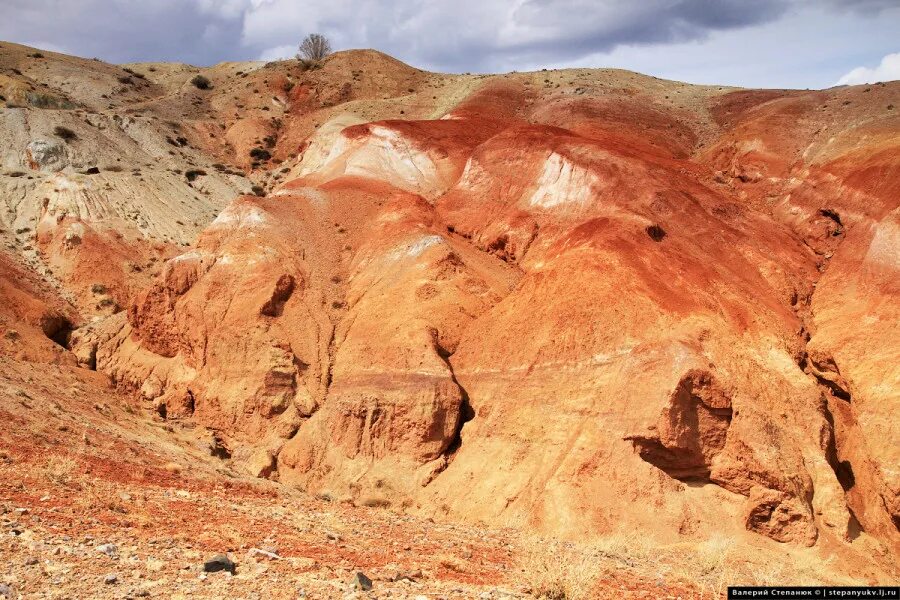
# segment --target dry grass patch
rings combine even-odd
[[[535,540],[526,551],[522,566],[523,578],[530,589],[531,595],[548,600],[587,600],[595,597],[592,588],[600,574],[596,561],[589,550],[579,546],[544,540]]]
[[[536,597],[548,600],[579,600],[596,597],[602,586],[627,574],[627,578],[666,588],[693,590],[697,599],[723,598],[728,586],[816,585],[867,585],[866,581],[838,575],[831,558],[821,556],[816,548],[771,548],[764,542],[752,544],[739,538],[716,534],[705,540],[658,545],[647,533],[623,532],[606,536],[590,544],[578,544],[540,539],[531,540],[525,548],[520,566],[521,576]]]

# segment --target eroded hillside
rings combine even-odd
[[[91,371],[110,380],[109,401],[212,438],[205,462],[310,494],[445,522],[508,528],[586,542],[637,531],[660,544],[702,545],[714,532],[736,542],[740,555],[839,560],[839,574],[862,581],[895,581],[900,538],[900,481],[897,470],[900,385],[900,82],[814,91],[752,90],[687,85],[617,70],[569,70],[487,76],[427,74],[373,51],[339,52],[311,71],[296,62],[222,64],[206,69],[170,64],[109,65],[4,43],[0,48],[0,191],[4,248],[0,272],[2,347],[8,369]]]

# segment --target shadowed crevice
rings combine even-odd
[[[464,426],[475,417],[475,413],[471,405],[468,393],[465,389],[459,382],[456,377],[452,364],[450,360],[452,353],[442,346],[438,341],[437,332],[434,333],[435,345],[435,349],[438,355],[444,362],[447,366],[452,382],[456,385],[459,390],[461,397],[459,412],[459,416],[454,433],[448,446],[444,453],[448,457],[448,461],[452,459],[461,447],[462,443],[462,438],[461,434]]]

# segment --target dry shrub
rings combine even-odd
[[[190,81],[190,83],[200,90],[207,90],[211,88],[211,81],[206,77],[202,75],[195,75]]]
[[[656,546],[646,532],[615,532],[601,538],[592,545],[591,550],[601,559],[610,559],[626,566],[633,566],[655,560],[658,554]]]
[[[527,550],[523,564],[523,578],[530,588],[533,596],[549,600],[588,600],[597,596],[592,588],[600,574],[596,561],[591,552],[583,548],[545,540],[535,540]]]
[[[69,142],[77,139],[78,137],[76,133],[72,130],[68,128],[61,126],[56,126],[54,129],[54,135],[61,138],[66,142]]]

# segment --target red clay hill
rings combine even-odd
[[[615,70],[564,70],[489,76],[447,75],[419,71],[372,50],[336,53],[315,70],[293,62],[224,64],[205,69],[169,64],[109,65],[5,44],[0,45],[0,193],[4,248],[0,265],[0,348],[16,368],[95,370],[110,381],[109,402],[138,407],[150,421],[209,435],[213,463],[311,495],[450,523],[510,528],[587,543],[634,531],[661,544],[701,544],[715,534],[735,541],[743,552],[839,561],[828,568],[865,581],[896,581],[900,526],[900,82],[799,92],[696,86]],[[199,73],[211,83],[205,90],[191,83]]]

